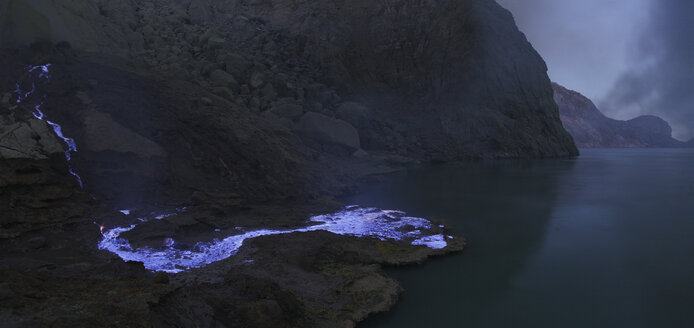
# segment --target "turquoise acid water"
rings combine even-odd
[[[694,150],[639,149],[635,150],[583,150],[580,158],[536,161],[505,161],[441,166],[413,170],[390,177],[385,183],[364,188],[361,193],[344,201],[368,206],[403,209],[412,215],[439,219],[452,227],[454,234],[466,237],[469,246],[462,253],[429,261],[422,266],[388,270],[406,289],[396,307],[391,311],[369,319],[359,327],[694,327]]]

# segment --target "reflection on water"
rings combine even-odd
[[[462,254],[441,258],[419,267],[391,270],[391,274],[401,281],[406,290],[394,311],[376,316],[360,326],[367,327],[601,327],[617,326],[638,327],[691,327],[694,321],[694,239],[690,237],[694,224],[694,150],[585,150],[579,159],[529,162],[510,161],[442,166],[416,170],[395,176],[384,184],[369,187],[349,201],[371,206],[398,207],[415,215],[439,218],[468,240],[468,247]]]

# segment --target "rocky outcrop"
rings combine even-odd
[[[353,3],[348,1],[333,2],[285,0],[240,2],[218,0],[196,1],[75,1],[68,3],[40,1],[13,0],[1,7],[5,38],[17,44],[38,37],[68,42],[79,50],[125,56],[156,72],[180,79],[191,80],[216,94],[253,111],[268,111],[277,99],[288,97],[297,99],[305,110],[335,117],[342,100],[355,101],[374,110],[360,136],[366,150],[387,151],[424,160],[440,160],[476,157],[514,157],[567,155],[576,154],[572,141],[562,128],[552,99],[544,62],[517,29],[510,14],[492,0],[442,1],[438,2],[398,1]]]
[[[687,143],[676,140],[672,136],[672,130],[669,124],[658,116],[646,115],[625,121],[615,120],[607,117],[599,111],[592,101],[579,93],[565,88],[553,82],[554,97],[559,107],[561,119],[565,127],[573,137],[577,145],[584,148],[622,148],[645,147],[688,147]]]
[[[142,50],[144,43],[141,35],[132,30],[136,24],[134,1],[72,1],[68,2],[47,0],[8,0],[0,4],[0,38],[5,46],[25,45],[39,40],[62,41],[67,42],[86,51],[125,55],[133,51]],[[105,21],[100,18],[107,14],[111,19]]]
[[[360,147],[360,143],[359,136],[356,129],[349,123],[339,119],[335,119],[319,113],[311,112],[306,112],[301,118],[297,127],[298,132],[305,135],[309,138],[321,144],[332,143],[346,148],[352,151],[357,151]]]
[[[29,100],[14,107],[12,96],[0,107],[0,118],[25,130],[15,138],[30,155],[0,161],[0,210],[2,214],[0,246],[0,282],[19,295],[10,305],[28,326],[122,325],[129,326],[279,326],[351,326],[372,313],[391,307],[401,289],[381,272],[381,265],[417,264],[429,256],[462,249],[463,241],[457,238],[444,250],[316,232],[263,237],[244,243],[239,255],[175,277],[156,276],[135,263],[125,263],[95,249],[100,228],[130,221],[116,209],[136,207],[142,216],[164,208],[188,207],[188,215],[165,221],[133,237],[145,244],[173,234],[181,241],[218,228],[297,227],[310,215],[339,206],[329,199],[353,190],[356,181],[421,162],[478,158],[567,156],[578,152],[560,122],[544,63],[516,27],[510,14],[492,0],[387,1],[219,0],[86,1],[12,0],[0,3],[0,44],[27,48],[1,50],[0,57],[7,68],[0,76],[2,90],[32,87],[25,66],[51,62],[51,82],[37,86],[45,96],[44,112],[61,125],[78,146],[69,165],[83,178],[84,190],[69,176],[63,155],[31,120]]]
[[[162,148],[150,140],[143,137],[119,124],[112,119],[109,114],[102,113],[95,111],[87,111],[84,116],[85,136],[85,146],[88,151],[97,152],[108,151],[124,153],[130,152],[142,157],[165,157],[166,153]]]
[[[52,154],[61,153],[64,151],[50,127],[43,121],[36,119],[30,119],[26,122],[15,122],[13,123],[0,121],[0,158],[12,159],[21,158],[39,160],[46,159]],[[10,117],[5,117],[5,119],[10,119]]]

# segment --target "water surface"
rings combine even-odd
[[[385,183],[367,187],[359,194],[346,201],[363,205],[401,209],[414,215],[439,219],[452,227],[454,234],[466,237],[469,245],[463,253],[429,261],[424,266],[388,270],[390,274],[400,281],[406,290],[395,309],[367,320],[362,327],[694,327],[694,150],[668,149],[633,149],[629,150],[583,150],[580,158],[536,161],[503,161],[439,166],[412,170],[390,177]]]

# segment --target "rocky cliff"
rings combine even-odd
[[[172,78],[190,81],[244,108],[282,119],[297,120],[304,112],[315,112],[337,118],[341,103],[356,102],[362,105],[361,120],[349,122],[359,133],[364,150],[383,150],[422,159],[454,159],[474,157],[509,157],[575,155],[571,140],[561,127],[552,101],[544,62],[517,29],[510,14],[494,2],[487,0],[453,1],[388,1],[383,3],[344,1],[333,2],[286,0],[264,1],[74,1],[68,2],[11,0],[5,6],[2,25],[8,41],[16,43],[37,38],[68,42],[77,50],[118,55],[133,59],[141,70]],[[296,110],[286,110],[288,101]]]
[[[646,115],[625,121],[615,120],[607,117],[599,111],[592,101],[579,93],[565,88],[553,82],[554,98],[559,107],[560,116],[566,130],[573,136],[574,140],[579,147],[590,148],[620,148],[643,147],[688,147],[687,143],[682,142],[672,138],[672,130],[669,124],[658,116]]]
[[[239,256],[174,276],[154,274],[96,248],[100,230],[136,221],[115,209],[133,209],[133,215],[160,216],[161,210],[187,207],[186,213],[137,227],[126,235],[133,244],[161,247],[163,238],[193,241],[220,237],[209,231],[301,226],[310,214],[322,213],[340,206],[330,198],[351,191],[356,182],[415,163],[476,158],[569,156],[578,153],[569,134],[562,128],[543,61],[517,29],[510,14],[492,0],[438,1],[392,0],[383,1],[217,0],[136,1],[88,0],[11,0],[0,3],[1,72],[0,139],[1,155],[0,297],[2,321],[28,326],[92,325],[171,326],[198,324],[202,326],[350,326],[371,313],[385,310],[394,303],[400,288],[380,271],[380,265],[416,263],[427,257],[461,249],[462,242],[452,242],[442,250],[315,232],[263,237],[243,245]],[[74,141],[74,151],[36,116],[36,105]],[[50,63],[50,81],[37,79],[37,72],[27,72],[27,66]],[[83,189],[71,174],[80,174]],[[30,96],[21,96],[28,90],[37,90]]]

